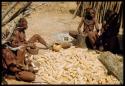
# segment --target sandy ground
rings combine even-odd
[[[39,5],[35,3],[34,3],[33,7],[36,8],[34,12],[27,18],[29,27],[26,32],[27,32],[27,38],[31,37],[34,34],[39,34],[45,39],[46,39],[47,42],[51,44],[54,40],[53,36],[54,37],[57,34],[61,32],[65,32],[64,31],[68,32],[70,30],[76,30],[77,27],[80,20],[79,19],[81,18],[72,19],[73,15],[71,14],[69,10],[71,9],[71,10],[76,8],[75,5],[76,7],[75,3],[71,2],[64,3],[58,4],[57,2],[55,3],[44,5],[37,6]],[[57,8],[56,6],[57,4]]]
[[[28,29],[26,31],[27,39],[28,39],[34,35],[34,34],[38,34],[45,39],[47,43],[51,45],[57,39],[53,38],[56,37],[54,36],[62,32],[67,32],[71,30],[76,30],[80,21],[80,17],[76,17],[75,19],[71,19],[73,18],[73,13],[72,15],[71,10],[74,10],[76,7],[76,3],[74,2],[56,2],[50,3],[50,2],[46,4],[47,3],[37,2],[33,2],[32,6],[31,7],[33,10],[31,14],[27,17],[28,23]],[[55,55],[55,52],[53,52],[49,50],[40,50],[38,55],[35,56],[39,58],[35,60],[39,62],[39,60],[43,55],[45,58],[45,53],[51,53],[51,55]],[[48,83],[41,79],[42,75],[40,77],[40,71],[37,75],[36,73],[36,78],[35,82],[46,83]],[[114,84],[118,84],[119,82],[115,77],[111,76],[110,75],[112,82],[109,80],[110,81],[106,83]],[[14,83],[21,84],[26,84],[26,82],[20,82],[11,80],[7,82],[14,85]],[[91,54],[93,57],[97,57],[98,55],[98,54],[91,52]],[[57,81],[52,81],[54,82],[48,82],[51,83],[57,83]],[[71,84],[77,84],[79,83],[71,82]],[[42,45],[38,44],[38,46],[40,46],[45,47]],[[62,52],[67,52],[64,50],[62,50]],[[60,83],[63,83],[63,81],[61,82],[60,80]],[[81,49],[77,49],[78,51]],[[43,64],[40,66],[44,65],[46,64]],[[61,53],[59,52],[60,53],[56,55],[58,55]],[[104,68],[102,71],[105,70]],[[75,49],[74,47],[73,49]],[[65,81],[64,83],[66,83]],[[91,82],[90,84],[92,84]],[[70,49],[69,50],[70,52]]]

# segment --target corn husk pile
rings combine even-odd
[[[35,55],[34,58],[34,62],[38,63],[40,64],[38,73],[36,73],[36,80],[33,82],[36,82],[48,84],[118,84],[120,83],[115,77],[111,75],[107,75],[107,70],[100,61],[96,58],[99,54],[98,54],[94,51],[90,51],[90,53],[87,49],[75,48],[73,45],[72,47],[67,49],[63,49],[58,52],[53,52],[55,51],[48,50],[42,55]]]

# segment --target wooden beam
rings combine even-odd
[[[80,2],[77,7],[73,15],[73,20],[75,18],[78,10],[81,4],[81,2]]]
[[[29,5],[33,2],[28,2],[26,5],[21,8],[14,14],[8,19],[4,22],[3,21],[2,26],[4,26],[8,23],[14,19],[20,14],[25,11],[25,9],[29,6],[31,6]]]
[[[11,6],[11,8],[10,6],[4,14],[3,13],[2,20],[3,20],[10,11],[20,2],[14,2]]]

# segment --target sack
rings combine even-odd
[[[26,71],[20,71],[22,72],[18,72],[16,75],[16,77],[18,80],[27,81],[25,82],[30,82],[35,80],[35,76],[32,72]]]

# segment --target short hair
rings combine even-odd
[[[18,27],[22,26],[22,22],[26,22],[27,24],[27,20],[23,17],[24,18],[20,18],[17,24],[17,28]]]
[[[96,11],[91,7],[89,7],[85,9],[86,12],[90,12],[90,10],[93,10],[95,15]]]
[[[27,23],[27,20],[23,17],[24,18],[20,18],[19,22],[26,21]]]

